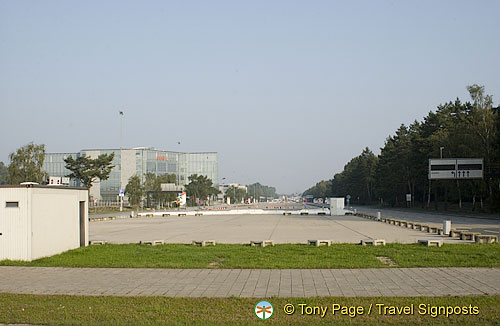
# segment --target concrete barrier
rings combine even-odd
[[[406,221],[400,221],[400,226],[403,227],[407,228],[408,222]]]
[[[361,240],[361,245],[365,246],[368,245],[378,246],[379,245],[385,245],[386,243],[387,242],[383,239],[363,239],[365,240]]]
[[[179,217],[183,216],[187,216],[187,213],[178,213],[178,215]]]
[[[162,213],[162,217],[165,217],[170,216],[170,213]]]
[[[211,245],[214,246],[216,245],[216,241],[214,240],[195,240],[191,243],[194,245],[202,246],[203,247]]]
[[[475,242],[478,243],[497,243],[498,241],[498,237],[494,235],[481,235],[481,234],[475,236]]]
[[[308,240],[308,244],[311,245],[318,246],[316,247],[323,246],[330,246],[331,244],[331,240]]]
[[[413,229],[418,230],[422,230],[422,225],[418,223],[413,223]]]
[[[421,227],[421,231],[424,232],[429,232],[430,226],[428,225],[422,224]]]
[[[204,214],[202,213],[198,213],[200,212],[196,213],[195,212],[195,216],[201,216]]]
[[[250,241],[250,246],[260,247],[273,246],[274,246],[274,244],[273,240],[260,240],[256,241]]]
[[[414,223],[412,222],[407,222],[407,228],[412,229],[414,229]]]
[[[468,232],[461,232],[460,239],[462,240],[471,241],[475,241],[475,236],[480,235],[480,233]]]
[[[430,246],[434,246],[441,247],[442,245],[442,240],[436,239],[419,239],[418,242],[419,243],[423,244],[429,247]]]
[[[429,226],[428,231],[430,233],[438,233],[438,227],[433,226]]]

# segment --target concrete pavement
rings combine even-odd
[[[431,296],[500,295],[500,268],[397,268],[363,269],[195,269],[93,268],[25,267],[4,266],[0,268],[0,292],[39,294],[56,294],[108,296],[158,296],[181,297],[269,297],[273,296],[289,297],[342,296],[350,297],[359,296]]]
[[[335,243],[358,243],[363,239],[373,238],[378,239],[385,239],[387,243],[415,243],[419,239],[440,239],[447,243],[459,243],[463,241],[444,236],[403,228],[354,216],[282,215],[220,215],[216,216],[183,216],[149,217],[129,219],[120,219],[108,221],[91,222],[89,228],[90,240],[103,240],[113,243],[137,243],[143,240],[163,240],[167,243],[190,243],[194,240],[214,240],[219,243],[248,243],[253,240],[272,240],[276,243],[305,243],[311,239],[321,239],[330,240]]]

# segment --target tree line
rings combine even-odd
[[[461,209],[465,208],[465,202],[471,210],[483,210],[496,211],[500,210],[500,107],[494,107],[492,97],[484,93],[484,87],[475,84],[467,87],[472,100],[464,103],[457,99],[438,106],[435,112],[431,111],[422,121],[415,121],[408,126],[402,124],[395,133],[387,138],[377,157],[369,148],[365,148],[360,155],[350,160],[344,167],[343,171],[334,175],[332,179],[319,182],[302,194],[317,197],[351,196],[351,203],[368,204],[378,203],[393,206],[416,206],[449,209],[451,204]],[[429,159],[442,157],[447,158],[484,158],[484,179],[428,180]],[[407,193],[411,196],[411,201],[407,203]]]

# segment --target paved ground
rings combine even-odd
[[[359,212],[374,215],[379,211],[386,217],[395,218],[417,222],[442,226],[444,220],[452,220],[452,228],[463,230],[467,230],[484,234],[499,235],[500,225],[500,216],[488,215],[481,215],[440,212],[424,211],[416,211],[401,209],[382,209],[374,207],[358,206],[352,206]]]
[[[372,269],[289,269],[277,270],[261,269],[131,269],[123,268],[117,269],[34,267],[9,267],[0,267],[0,292],[40,294],[51,294],[129,296],[209,297],[269,297],[274,296],[289,297],[338,296],[423,296],[472,295],[500,295],[500,268],[394,268]]]
[[[437,238],[442,239],[446,242],[457,243],[462,241],[420,231],[403,228],[354,216],[282,215],[222,215],[220,216],[190,216],[180,217],[176,216],[120,219],[115,220],[91,222],[89,228],[90,240],[105,240],[111,243],[136,243],[142,240],[163,240],[167,243],[190,243],[194,240],[215,240],[220,243],[248,243],[252,240],[273,240],[277,243],[305,243],[310,239],[324,239],[339,243],[359,243],[361,239],[375,238],[384,239],[388,242],[414,243],[419,239]]]

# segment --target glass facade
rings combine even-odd
[[[115,166],[110,174],[109,178],[99,183],[101,200],[116,201],[120,190],[125,188],[126,184],[122,179],[122,172],[126,180],[130,174],[140,175],[143,182],[147,173],[153,173],[158,176],[166,174],[175,174],[177,177],[177,185],[186,185],[188,182],[188,177],[193,174],[204,175],[211,179],[216,188],[218,185],[218,153],[213,152],[201,153],[186,153],[166,151],[149,148],[138,148],[134,149],[83,150],[78,153],[47,153],[44,165],[44,170],[48,172],[50,176],[65,176],[71,173],[65,166],[64,158],[70,155],[76,157],[81,155],[95,157],[101,154],[115,154],[112,164]],[[125,152],[129,152],[133,159],[125,159]],[[71,185],[78,186],[77,182],[72,180]],[[125,171],[131,171],[128,175]]]
[[[65,177],[71,173],[71,171],[65,168],[66,163],[64,161],[67,157],[71,156],[76,159],[79,155],[79,153],[47,153],[44,160],[43,169],[45,171],[51,176],[56,177]],[[76,180],[71,179],[69,185],[71,186],[80,187],[80,182]]]

